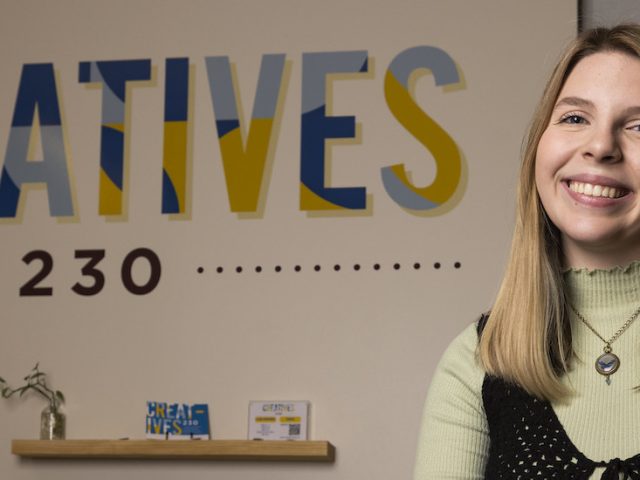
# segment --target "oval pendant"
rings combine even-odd
[[[607,376],[611,375],[617,371],[620,365],[620,361],[618,357],[614,354],[610,352],[607,352],[598,357],[595,363],[595,368],[599,374]]]

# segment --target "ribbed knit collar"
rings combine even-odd
[[[640,260],[623,267],[615,267],[609,270],[570,269],[564,273],[564,278],[569,300],[579,312],[583,315],[593,324],[612,323],[623,323],[640,305]]]

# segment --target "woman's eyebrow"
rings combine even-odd
[[[623,114],[625,116],[635,115],[640,114],[640,106],[631,106],[629,107],[624,109]]]
[[[554,109],[564,105],[586,108],[593,108],[594,104],[589,100],[580,97],[570,96],[568,97],[564,97],[558,101],[554,107]]]
[[[595,109],[595,104],[589,100],[580,97],[570,96],[568,97],[564,97],[558,101],[554,107],[554,109],[558,108],[562,106],[567,106],[583,108],[588,108]],[[620,114],[624,116],[635,115],[640,113],[640,105],[633,105],[624,109]]]

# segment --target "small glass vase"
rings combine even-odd
[[[40,440],[61,440],[65,439],[65,433],[66,419],[65,415],[61,412],[57,406],[48,405],[41,413],[40,436]]]

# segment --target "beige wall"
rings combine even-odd
[[[36,438],[42,400],[0,401],[0,471],[6,479],[190,479],[297,480],[326,478],[356,480],[409,478],[412,471],[422,403],[435,364],[449,340],[491,303],[502,268],[511,230],[515,178],[521,139],[544,80],[558,52],[577,30],[575,1],[376,1],[354,0],[241,2],[191,1],[82,2],[15,1],[4,6],[0,27],[2,69],[0,76],[0,156],[5,153],[22,64],[54,62],[78,213],[73,223],[50,218],[44,189],[27,191],[20,221],[0,223],[0,308],[0,375],[15,383],[39,360],[55,386],[67,394],[68,438],[143,438],[145,400],[209,402],[214,438],[246,438],[248,400],[298,399],[312,402],[311,438],[331,440],[339,452],[334,465],[20,461],[9,453],[11,438]],[[204,61],[208,55],[229,55],[236,66],[245,120],[250,116],[261,55],[286,52],[288,62],[285,97],[263,218],[240,218],[229,211]],[[436,174],[431,156],[391,116],[384,97],[384,72],[401,50],[427,44],[448,52],[464,77],[464,88],[446,92],[434,86],[431,74],[417,80],[416,100],[453,138],[466,159],[468,178],[460,203],[440,216],[419,216],[401,209],[383,189],[380,168],[405,162],[416,184],[428,185]],[[361,126],[361,143],[333,146],[331,181],[335,186],[366,186],[372,201],[368,214],[309,216],[299,208],[301,80],[302,52],[368,50],[371,71],[365,78],[336,81],[331,99],[334,115],[355,115]],[[151,58],[155,75],[149,84],[130,89],[129,211],[127,220],[107,221],[97,214],[100,106],[100,90],[77,83],[79,61]],[[160,213],[164,60],[187,55],[192,63],[192,211],[188,219],[170,220]],[[147,296],[131,296],[120,282],[120,266],[128,251],[143,246],[154,249],[163,264],[161,284]],[[69,289],[79,279],[82,262],[74,259],[74,250],[104,248],[105,289],[93,297],[79,297]],[[37,264],[25,265],[20,258],[35,248],[50,251],[55,267],[44,283],[55,289],[51,297],[20,297],[17,289],[37,272]]]

